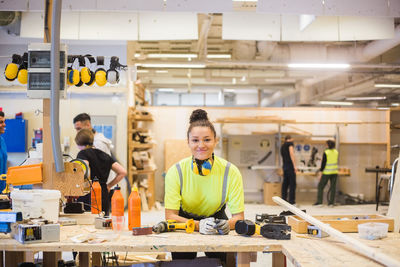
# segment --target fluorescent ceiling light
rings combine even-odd
[[[319,101],[319,104],[324,105],[345,105],[349,106],[354,104],[352,102],[336,101]]]
[[[146,57],[151,58],[196,58],[198,57],[197,54],[181,54],[163,53],[150,53],[146,55],[148,56]]]
[[[373,100],[385,100],[386,98],[386,96],[372,96],[370,97],[347,97],[346,100],[349,101],[356,101]]]
[[[137,70],[137,73],[147,73],[150,71],[148,70]]]
[[[400,84],[375,84],[375,87],[378,88],[400,88]]]
[[[302,68],[321,69],[345,69],[350,68],[350,64],[342,63],[299,63],[289,63],[287,66],[290,68]]]
[[[161,92],[173,92],[176,91],[172,88],[159,88],[158,91]]]
[[[204,64],[197,64],[179,63],[164,63],[166,64],[160,63],[143,63],[138,65],[145,68],[204,68],[207,66]]]
[[[154,72],[159,73],[168,73],[168,70],[157,70]]]
[[[381,110],[388,110],[391,108],[387,107],[379,107],[376,109]]]
[[[395,106],[396,107],[400,106],[400,103],[392,103],[391,106]]]
[[[208,53],[207,58],[212,59],[230,59],[231,57],[231,55],[229,54],[209,54]]]
[[[224,91],[223,89],[224,93],[234,93],[235,91],[235,89],[224,89]]]

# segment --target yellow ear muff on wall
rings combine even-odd
[[[18,81],[22,84],[27,84],[28,78],[28,73],[27,69],[28,63],[28,53],[24,53],[23,57],[22,58],[22,62],[19,68],[17,77]]]
[[[96,70],[95,75],[95,80],[97,85],[100,86],[104,86],[107,82],[106,74],[106,70],[102,68],[100,68]]]
[[[91,72],[89,68],[87,67],[85,67],[81,69],[80,73],[82,82],[84,83],[88,83],[90,81],[91,77]]]
[[[5,74],[5,78],[9,81],[13,81],[17,78],[19,67],[19,66],[22,62],[22,58],[20,55],[14,54],[12,56],[12,63],[6,65],[4,73]]]
[[[27,69],[20,69],[18,72],[18,81],[22,84],[27,84],[28,78],[28,73]]]

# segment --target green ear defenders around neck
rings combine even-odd
[[[112,56],[110,62],[110,67],[106,74],[107,80],[110,84],[115,84],[119,82],[119,72],[116,70],[119,66],[119,58],[115,56]]]
[[[95,73],[95,80],[97,85],[100,86],[104,86],[107,82],[107,76],[106,70],[102,67],[100,66],[104,66],[104,57],[102,56],[98,56],[97,59],[97,65],[98,67]]]
[[[86,60],[85,63],[85,68],[84,66],[81,70],[81,78],[82,82],[89,86],[90,86],[94,83],[95,79],[95,75],[93,71],[91,71],[90,66],[91,64],[95,63],[95,60],[93,56],[89,55],[86,55],[83,57],[87,58],[90,64],[89,67],[86,64]]]
[[[22,62],[22,58],[21,56],[17,54],[13,54],[12,57],[12,63],[7,64],[4,71],[5,77],[8,81],[13,81],[17,78],[19,67],[19,66]]]
[[[27,84],[28,78],[28,73],[27,69],[28,63],[28,53],[24,53],[22,57],[22,61],[20,66],[19,66],[17,78],[20,83],[23,84]]]

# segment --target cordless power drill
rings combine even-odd
[[[190,218],[187,222],[183,223],[179,223],[175,220],[169,220],[160,222],[152,227],[153,232],[157,233],[158,234],[163,232],[167,232],[177,230],[177,229],[186,230],[187,233],[191,233],[194,232],[195,226],[194,220]]]

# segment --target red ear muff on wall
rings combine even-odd
[[[13,81],[17,78],[19,67],[19,66],[22,62],[22,58],[20,55],[14,54],[12,56],[12,63],[7,64],[4,71],[5,77],[8,81]]]

